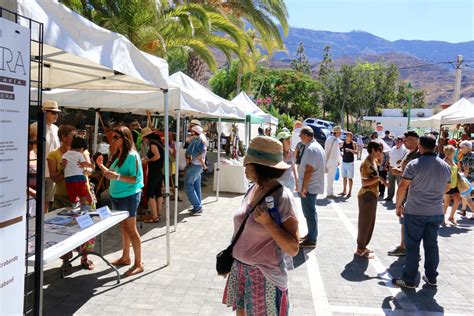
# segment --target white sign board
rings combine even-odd
[[[26,28],[0,17],[0,315],[23,315],[23,303],[25,260],[25,233],[27,158],[27,153],[29,89],[30,55],[30,31]]]

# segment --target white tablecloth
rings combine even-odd
[[[225,165],[221,164],[219,173],[220,179],[220,191],[223,192],[242,193],[246,193],[249,185],[248,179],[245,177],[244,168],[243,166]],[[217,175],[216,171],[214,171],[213,190],[216,191],[217,183]],[[217,164],[214,164],[214,170],[217,170]]]

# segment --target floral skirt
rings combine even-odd
[[[244,309],[247,316],[256,315],[273,315],[284,316],[288,315],[289,307],[288,294],[288,290],[281,290],[268,280],[267,280],[263,274],[257,267],[247,265],[235,260],[228,276],[222,302],[235,311],[237,308]]]

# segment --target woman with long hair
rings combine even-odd
[[[142,139],[145,144],[147,144],[148,150],[146,158],[142,159],[142,162],[148,166],[147,179],[147,188],[146,192],[149,204],[151,210],[152,218],[144,222],[147,223],[156,223],[160,221],[161,217],[161,210],[163,202],[162,185],[164,178],[162,171],[164,164],[164,148],[160,136],[154,133],[155,132],[148,127],[144,127],[141,132]]]
[[[283,160],[283,150],[280,142],[270,137],[260,136],[252,140],[244,160],[245,172],[247,178],[255,183],[248,191],[234,216],[234,235],[239,229],[243,222],[244,226],[243,232],[233,248],[232,254],[235,259],[228,275],[223,297],[223,303],[237,311],[237,315],[287,315],[289,306],[288,295],[288,269],[292,267],[291,257],[296,255],[299,249],[298,232],[298,223],[293,193],[288,188],[282,187],[278,180],[289,167]],[[270,196],[273,204],[270,210],[265,202]],[[248,220],[244,221],[248,214]]]
[[[454,159],[456,152],[456,148],[452,145],[448,145],[444,147],[444,152],[445,156],[444,161],[450,166],[451,174],[450,191],[445,192],[444,196],[443,209],[443,214],[445,215],[450,204],[453,199],[453,205],[452,205],[450,214],[448,219],[453,225],[457,225],[457,221],[455,220],[454,216],[458,207],[461,202],[461,196],[459,191],[457,187],[457,175],[459,170],[458,166],[455,162]],[[445,218],[442,225],[446,226],[446,220]]]
[[[281,132],[277,134],[277,139],[282,143],[283,147],[283,161],[290,166],[285,172],[279,179],[280,183],[284,186],[288,188],[292,191],[297,191],[297,185],[298,181],[296,169],[295,158],[294,152],[291,148],[290,144],[292,135],[288,132]]]
[[[143,185],[143,173],[140,156],[136,150],[131,132],[126,126],[119,126],[113,129],[112,141],[116,147],[116,151],[112,155],[110,168],[104,167],[102,155],[97,158],[97,163],[104,174],[110,181],[109,191],[113,210],[129,211],[129,217],[120,223],[120,227],[122,240],[122,256],[118,259],[112,262],[113,265],[120,266],[131,264],[130,251],[130,242],[132,245],[135,256],[135,260],[133,265],[123,276],[129,276],[143,272],[144,268],[141,259],[141,239],[136,226],[136,219],[137,209],[140,202],[141,192]]]

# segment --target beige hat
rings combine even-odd
[[[42,110],[44,111],[48,111],[61,112],[58,105],[56,101],[48,100],[47,100],[43,102],[42,106]]]
[[[142,129],[141,132],[141,136],[142,138],[154,133],[154,131],[150,128],[148,127],[146,127]]]
[[[196,119],[192,119],[190,123],[191,124],[201,126],[201,122],[200,121]]]
[[[332,130],[333,133],[342,132],[342,130],[340,126],[334,126]]]
[[[266,166],[278,169],[288,169],[290,166],[283,161],[283,147],[281,142],[271,137],[265,136],[259,136],[252,139],[244,159],[244,165],[252,163]]]

